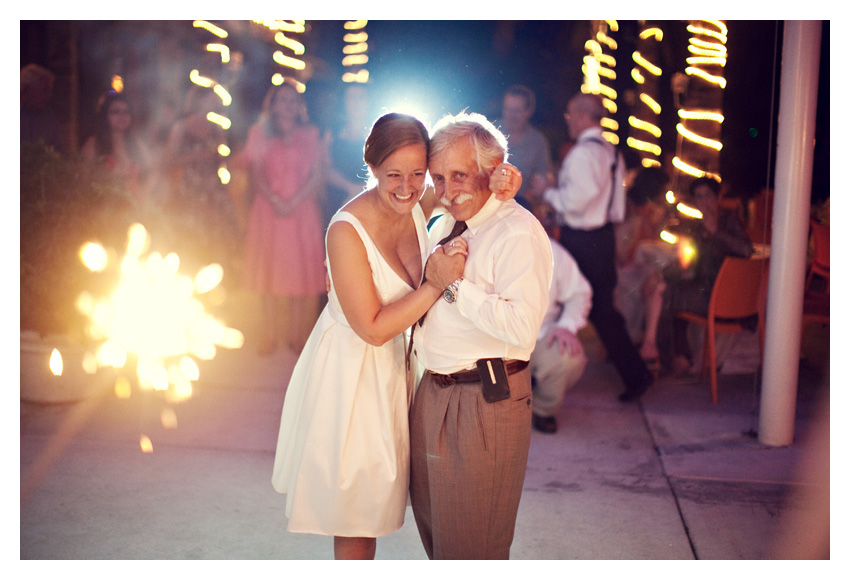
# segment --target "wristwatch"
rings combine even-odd
[[[443,296],[444,300],[450,304],[456,302],[460,284],[463,279],[464,278],[460,277],[447,287],[443,292]]]

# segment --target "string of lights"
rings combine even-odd
[[[227,143],[226,132],[231,128],[231,121],[229,117],[215,111],[209,111],[206,117],[209,122],[219,125],[224,131],[223,140],[216,149],[221,159],[217,172],[219,180],[225,185],[230,184],[231,174],[228,168],[227,161],[231,151]],[[230,63],[231,58],[229,46],[222,41],[228,39],[228,33],[225,29],[206,21],[197,20],[192,23],[194,27],[214,36],[216,40],[209,42],[205,45],[205,50],[210,53],[218,54],[222,65]],[[228,108],[232,103],[232,97],[224,85],[212,78],[202,75],[198,69],[193,69],[189,76],[191,82],[201,87],[212,90],[221,101],[223,107]]]
[[[342,64],[345,70],[342,76],[342,81],[346,83],[366,83],[369,79],[369,72],[365,65],[369,62],[368,49],[368,34],[365,30],[368,20],[353,20],[344,22],[345,33],[343,38],[344,42]]]
[[[654,61],[658,59],[659,46],[663,39],[663,32],[661,28],[649,25],[644,21],[640,21],[637,48],[632,54],[634,65],[630,74],[636,86],[637,100],[633,108],[633,114],[629,116],[630,133],[626,140],[626,145],[638,152],[643,167],[661,166],[660,159],[662,152],[659,142],[662,132],[660,125],[661,106],[658,101],[659,89],[659,79],[663,71]]]
[[[617,113],[617,92],[608,82],[616,80],[616,58],[610,53],[617,50],[618,44],[611,34],[620,30],[617,21],[611,20],[593,21],[593,37],[586,42],[584,46],[588,54],[584,57],[582,66],[583,80],[581,91],[586,94],[598,94],[602,96],[604,105],[610,116]],[[619,126],[616,120],[610,117],[604,117],[601,122],[604,137],[615,145],[619,144],[619,138],[617,133]]]

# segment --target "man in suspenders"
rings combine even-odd
[[[565,117],[571,137],[575,142],[565,158],[559,171],[558,187],[545,190],[544,198],[559,214],[562,222],[560,242],[574,258],[593,289],[592,306],[589,317],[625,386],[624,392],[619,397],[621,401],[635,401],[652,385],[654,378],[629,337],[622,314],[615,309],[613,296],[617,280],[615,261],[615,244],[614,223],[622,222],[625,212],[624,163],[614,146],[603,138],[600,122],[606,113],[601,96],[579,93],[570,99]]]

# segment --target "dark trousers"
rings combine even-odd
[[[562,225],[561,229],[560,242],[576,261],[582,273],[591,285],[593,291],[592,304],[589,318],[624,384],[626,393],[640,391],[654,379],[628,334],[623,316],[614,306],[614,292],[617,282],[616,263],[616,243],[613,225],[608,224],[595,230],[575,230]]]

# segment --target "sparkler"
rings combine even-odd
[[[131,361],[135,361],[139,388],[160,391],[172,401],[178,402],[190,398],[193,384],[200,376],[197,360],[210,360],[216,356],[216,347],[232,349],[240,348],[244,341],[243,333],[225,325],[206,312],[200,297],[216,288],[223,278],[223,269],[216,263],[202,269],[193,277],[181,274],[179,257],[174,252],[163,256],[158,252],[146,253],[150,243],[148,233],[140,223],[129,228],[126,252],[118,264],[100,244],[88,243],[81,248],[80,259],[89,270],[101,273],[115,268],[120,275],[117,286],[107,296],[97,296],[85,291],[78,298],[77,307],[88,319],[87,335],[99,346],[88,363],[96,368],[125,368]],[[116,395],[124,399],[129,393],[129,383],[124,379],[116,383]]]

